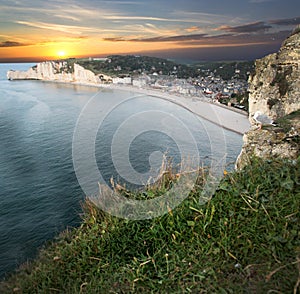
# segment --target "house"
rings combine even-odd
[[[119,78],[121,77],[116,77],[112,79],[113,84],[131,84],[132,82],[132,78],[130,77],[125,77]]]

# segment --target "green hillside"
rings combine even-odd
[[[254,159],[244,170],[226,174],[213,198],[203,206],[199,204],[199,196],[202,190],[200,181],[188,198],[178,208],[159,218],[141,221],[132,221],[115,218],[101,211],[88,202],[84,204],[85,213],[81,227],[63,233],[53,244],[42,250],[38,259],[32,263],[21,268],[18,273],[0,284],[0,293],[194,293],[298,293],[300,280],[300,158],[297,162],[277,161],[264,161]],[[153,197],[159,190],[149,190],[143,195]],[[167,187],[161,186],[162,191]]]

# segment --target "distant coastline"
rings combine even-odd
[[[187,109],[196,115],[223,128],[237,133],[243,135],[250,127],[250,123],[246,112],[235,108],[226,106],[218,102],[213,102],[212,99],[208,98],[203,95],[200,96],[169,92],[165,88],[160,89],[147,86],[148,85],[136,86],[129,84],[101,83],[96,75],[92,72],[74,63],[74,70],[69,68],[64,68],[65,64],[59,63],[57,68],[57,63],[53,62],[39,63],[35,68],[31,68],[27,71],[12,71],[7,72],[7,78],[10,80],[34,80],[46,82],[96,87],[100,89],[112,89],[126,91],[143,94],[150,96],[159,97],[177,104]]]

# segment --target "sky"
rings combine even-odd
[[[250,60],[262,57],[267,54],[277,51],[283,41],[300,22],[300,0],[225,0],[221,1],[211,0],[207,1],[199,0],[81,0],[0,0],[0,62],[35,61],[74,57],[103,57],[113,54],[140,54],[194,62],[198,61],[219,60]]]

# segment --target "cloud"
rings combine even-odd
[[[147,21],[157,21],[172,22],[176,22],[179,20],[171,19],[156,17],[136,16],[132,16],[116,15],[104,15],[100,18],[111,20],[121,20],[134,21],[138,20]]]
[[[272,24],[284,26],[296,25],[300,24],[300,17],[296,17],[294,18],[284,19],[272,20],[268,22],[271,24]]]
[[[201,39],[208,35],[205,34],[194,34],[190,35],[186,35],[168,36],[163,36],[148,38],[134,38],[130,39],[122,38],[105,38],[102,40],[109,41],[119,42],[123,41],[142,42],[172,42],[189,41],[193,41]]]
[[[273,27],[269,25],[268,26],[265,22],[259,21],[261,22],[256,22],[234,27],[230,26],[222,26],[215,29],[215,30],[219,30],[234,33],[254,33],[268,30],[269,29]]]
[[[0,46],[1,48],[8,47],[19,47],[24,46],[28,46],[31,44],[27,44],[14,41],[3,41],[5,42],[0,42]]]
[[[249,3],[260,3],[271,2],[274,0],[250,0]]]
[[[60,36],[59,37],[55,37],[55,39],[45,39],[36,41],[35,45],[42,46],[54,45],[58,43],[77,43],[86,40],[90,39],[89,38],[89,36],[74,36],[70,37]]]
[[[81,19],[77,17],[69,15],[63,14],[55,14],[54,16],[58,18],[62,18],[62,19],[66,20],[66,19],[78,22],[82,20]]]
[[[214,25],[217,23],[225,23],[232,20],[232,18],[233,17],[222,14],[214,14],[201,12],[193,11],[179,10],[175,10],[169,14],[171,18],[175,21],[181,22],[184,23],[192,23],[193,25],[197,24],[206,25]]]
[[[109,0],[111,1],[98,1],[101,2],[102,4],[117,5],[144,5],[145,3],[138,1],[113,1]]]
[[[116,29],[101,29],[93,27],[77,26],[65,25],[49,23],[39,22],[18,21],[16,21],[16,23],[24,25],[41,29],[57,31],[75,35],[80,35],[84,33],[97,33],[112,32],[116,32],[121,33],[119,32],[124,32],[128,33],[128,30]]]
[[[33,13],[35,13],[35,16],[42,16],[47,18],[53,15],[58,14],[61,16],[73,16],[77,18],[82,19],[82,17],[92,17],[96,18],[102,12],[107,12],[102,8],[100,12],[99,9],[90,9],[86,8],[76,5],[71,5],[68,3],[62,3],[56,4],[51,1],[47,1],[41,6],[31,4],[27,7],[25,2],[24,5],[13,6],[15,5],[3,5],[2,6],[0,2],[0,7],[2,11],[7,11],[7,15],[13,11],[14,15],[25,16],[32,16]]]
[[[197,31],[201,30],[200,29],[200,27],[198,26],[192,26],[190,27],[185,29],[185,31],[189,32],[189,33]]]
[[[82,30],[86,29],[86,27],[73,26],[65,25],[54,24],[41,22],[33,22],[21,21],[17,21],[16,23],[32,27],[43,29],[51,30],[73,34],[78,34],[78,35],[82,33]]]
[[[28,40],[23,42],[24,41],[18,41],[14,40],[14,41],[9,40],[0,42],[0,48],[18,47],[31,46],[42,46],[55,45],[58,43],[71,43],[80,42],[80,41],[89,39],[89,36],[73,36],[69,37],[57,36],[59,37],[55,37],[55,39],[48,39],[47,37],[38,39],[39,40],[32,40],[29,44]],[[5,35],[0,35],[0,39],[1,38],[5,37]],[[18,39],[21,40],[23,39]]]
[[[175,28],[169,29],[168,27],[162,26],[157,26],[153,24],[149,23],[144,24],[146,25],[138,25],[128,26],[128,30],[130,27],[130,29],[139,33],[143,37],[140,37],[141,38],[145,38],[145,35],[149,36],[148,38],[150,38],[150,36],[161,37],[168,36],[175,36],[179,34],[177,29]],[[135,35],[134,39],[139,39],[139,37],[138,35]]]
[[[290,31],[286,30],[275,33],[263,33],[265,32],[254,34],[249,33],[239,34],[226,34],[216,35],[196,34],[188,35],[166,36],[161,36],[150,38],[128,38],[120,37],[108,38],[102,39],[106,41],[117,42],[125,42],[123,41],[132,42],[171,42],[176,43],[181,47],[192,47],[196,48],[211,47],[223,47],[242,46],[246,47],[252,45],[273,44],[277,45],[282,43],[285,38],[290,35]]]
[[[184,45],[199,46],[203,46],[201,45],[208,46],[206,45],[213,46],[238,46],[236,45],[242,46],[246,46],[258,44],[280,44],[292,33],[288,30],[285,31],[282,31],[274,33],[263,33],[253,34],[249,33],[241,34],[226,34],[215,36],[207,36],[201,40],[189,42],[185,42]]]

